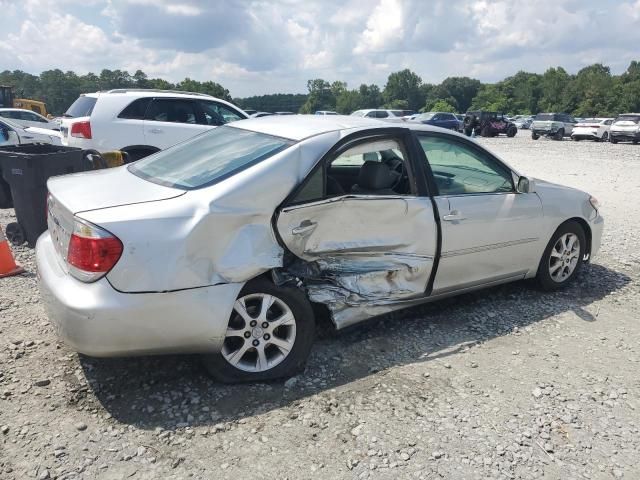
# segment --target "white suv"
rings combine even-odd
[[[188,139],[210,129],[232,121],[249,118],[245,112],[228,102],[205,94],[162,90],[116,89],[111,91],[83,94],[74,102],[63,116],[61,123],[62,141],[64,145],[100,151],[122,150],[128,152],[131,160],[135,160]]]

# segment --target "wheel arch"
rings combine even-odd
[[[126,152],[132,156],[136,152],[145,152],[149,155],[157,152],[161,150],[157,147],[149,145],[132,145],[121,148],[120,150]]]

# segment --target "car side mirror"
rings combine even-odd
[[[522,176],[518,178],[517,189],[517,193],[535,193],[535,181],[526,177]]]

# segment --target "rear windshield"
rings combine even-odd
[[[128,168],[131,173],[157,184],[188,190],[196,189],[216,183],[268,158],[285,149],[294,143],[289,140],[264,134],[226,126],[222,126],[131,164]]]
[[[544,121],[553,121],[558,119],[558,115],[541,113],[542,114],[538,114],[535,116],[535,120]]]
[[[616,118],[615,122],[619,122],[624,121],[632,122],[638,124],[640,121],[640,115],[623,115]]]
[[[90,116],[98,98],[85,96],[80,96],[68,109],[65,113],[63,117],[81,117]]]

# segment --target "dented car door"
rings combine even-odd
[[[327,305],[336,324],[340,328],[371,316],[384,313],[399,308],[404,301],[423,297],[432,271],[437,248],[437,231],[432,204],[428,197],[398,196],[347,195],[288,207],[281,210],[277,222],[278,233],[287,247],[301,262],[290,270],[304,281],[310,300]]]

